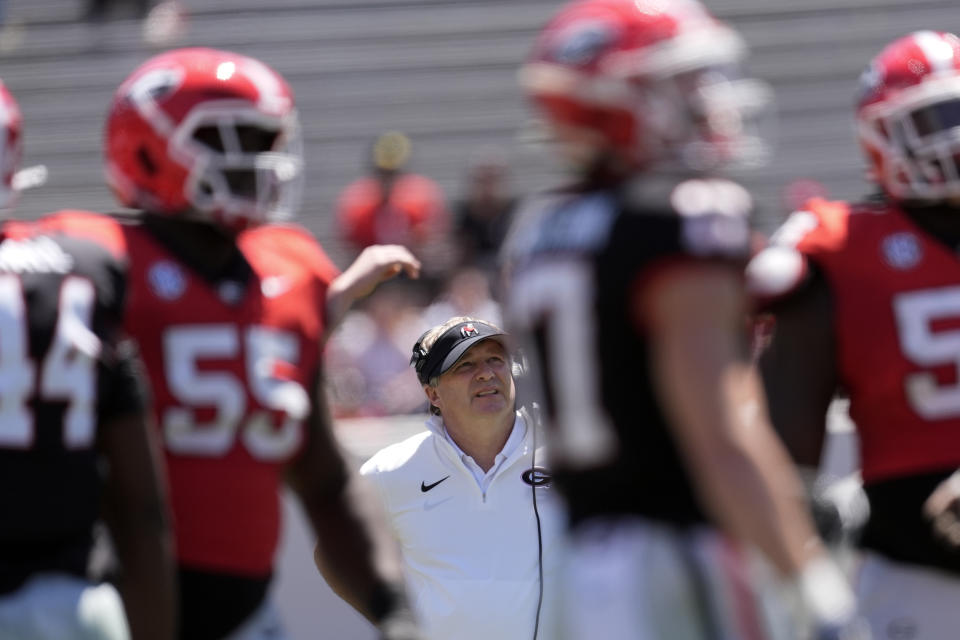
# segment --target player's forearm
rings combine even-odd
[[[757,442],[732,444],[729,448],[717,447],[708,463],[698,463],[695,473],[699,490],[711,513],[721,526],[735,537],[749,542],[759,548],[786,578],[797,574],[812,559],[824,551],[808,517],[802,487],[791,469],[789,459],[779,451],[760,427],[748,435]]]
[[[308,509],[317,537],[314,558],[315,564],[333,591],[373,623],[378,624],[393,604],[385,601],[385,594],[402,593],[400,568],[395,545],[385,531],[385,526],[369,493],[363,490],[361,479],[352,478],[342,493],[315,500]]]
[[[661,348],[661,374],[664,396],[673,415],[679,441],[703,504],[721,527],[737,538],[748,541],[760,548],[785,576],[798,571],[818,549],[818,541],[804,509],[802,488],[789,460],[770,428],[755,372],[735,354],[735,348],[722,333],[703,332],[698,338],[666,341]]]
[[[176,581],[174,569],[172,535],[163,516],[163,511],[159,506],[139,518],[128,517],[114,522],[111,527],[122,569],[121,591],[133,638],[149,640],[172,640],[175,636],[177,618],[176,605]]]
[[[105,423],[99,431],[99,443],[108,461],[110,470],[104,490],[103,514],[111,533],[121,565],[122,575],[120,587],[132,632],[133,638],[151,640],[172,640],[176,629],[176,586],[172,534],[169,521],[158,449],[154,446],[149,425],[141,414],[128,414]]]
[[[334,330],[339,325],[358,297],[356,293],[352,290],[349,281],[342,275],[331,283],[326,296],[325,307],[324,311],[325,315],[326,333],[328,334]]]
[[[419,277],[420,263],[407,248],[399,245],[374,245],[365,248],[347,269],[331,282],[326,297],[326,320],[328,333],[339,324],[355,302],[371,294],[377,286],[402,272],[413,278]]]

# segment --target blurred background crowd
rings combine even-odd
[[[304,129],[306,181],[299,222],[311,229],[341,268],[367,244],[405,243],[424,261],[424,277],[418,282],[401,281],[384,288],[350,315],[330,345],[330,392],[334,414],[341,417],[412,413],[422,410],[422,396],[407,365],[409,346],[422,330],[454,312],[496,319],[495,257],[516,199],[555,183],[558,174],[517,87],[515,72],[537,27],[562,3],[555,0],[0,0],[0,70],[25,112],[25,166],[43,166],[23,179],[47,178],[44,186],[25,192],[18,211],[27,218],[64,207],[116,208],[100,176],[99,146],[102,117],[115,84],[140,62],[167,46],[205,45],[257,56],[289,79],[296,94]],[[775,145],[770,162],[740,177],[759,201],[758,231],[769,233],[792,208],[813,194],[848,199],[864,194],[863,167],[854,141],[850,110],[861,66],[885,41],[916,28],[958,29],[954,0],[813,0],[800,4],[786,0],[715,0],[707,6],[742,32],[751,48],[750,71],[776,89],[777,115],[769,124]]]

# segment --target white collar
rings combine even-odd
[[[477,479],[481,486],[486,485],[481,476],[490,476],[498,470],[504,461],[520,448],[527,435],[527,424],[523,413],[518,410],[515,415],[515,420],[510,434],[502,449],[495,458],[494,464],[485,475],[482,470],[471,457],[462,450],[449,434],[442,420],[442,416],[434,415],[429,416],[426,422],[426,428],[436,436],[449,443],[459,460],[464,463]]]

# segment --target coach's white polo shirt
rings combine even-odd
[[[540,517],[544,567],[544,599],[539,640],[549,640],[550,601],[564,522],[562,503],[554,488],[543,485],[533,488],[543,474],[529,473],[533,460],[533,428],[518,411],[512,435],[491,470],[485,475],[448,437],[439,417],[428,418],[426,431],[380,451],[361,467],[361,474],[369,478],[377,489],[402,552],[406,579],[415,610],[429,640],[532,640],[539,594],[537,522],[533,504],[534,490]],[[536,467],[545,468],[543,447],[537,448]]]

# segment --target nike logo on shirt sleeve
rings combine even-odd
[[[449,475],[433,483],[428,485],[423,482],[421,484],[421,491],[425,493],[431,490],[450,477]]]

